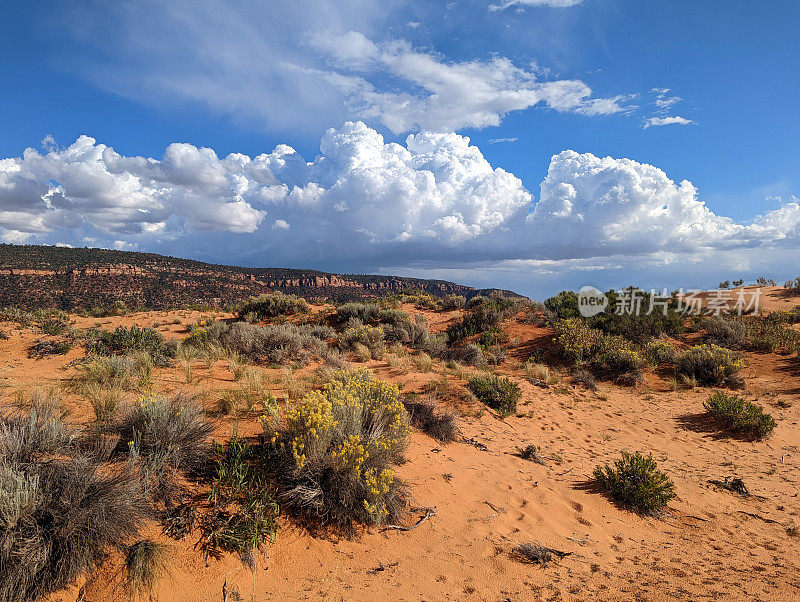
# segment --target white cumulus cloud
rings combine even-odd
[[[643,125],[644,129],[655,126],[676,125],[688,125],[696,123],[693,120],[679,116],[667,116],[665,117],[653,117],[646,120]]]

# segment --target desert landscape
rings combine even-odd
[[[800,2],[661,0],[89,0],[45,1],[3,0],[0,24],[0,570],[0,602],[533,601],[800,601],[800,74]]]
[[[24,541],[24,508],[11,513],[5,492],[3,564],[31,562],[12,579],[5,570],[0,586],[4,601],[16,599],[26,590],[53,600],[157,599],[162,600],[378,599],[579,600],[744,598],[788,601],[800,595],[800,525],[798,423],[800,297],[784,287],[764,288],[760,316],[678,318],[678,326],[625,323],[626,343],[634,362],[617,368],[607,356],[598,361],[585,337],[573,336],[590,320],[570,316],[566,292],[543,303],[501,297],[439,297],[409,292],[339,305],[273,293],[243,303],[234,311],[210,308],[139,311],[96,317],[79,312],[3,310],[0,331],[4,470],[38,475],[35,465],[95,458],[99,479],[123,472],[147,492],[129,496],[147,507],[108,541],[84,524],[83,544],[104,546],[84,561],[59,559],[60,543],[38,552]],[[292,476],[304,467],[275,468],[287,458],[273,449],[300,407],[313,412],[294,426],[309,429],[333,382],[346,383],[354,377],[381,384],[396,419],[397,451],[380,460],[396,476],[371,503],[385,507],[365,512],[359,506],[313,507],[291,496]],[[620,499],[595,470],[620,460],[623,451],[651,457],[675,489],[647,489],[651,475],[627,475],[639,493]],[[684,363],[691,350],[704,346],[732,355],[735,365],[716,381]],[[271,505],[256,511],[230,481],[232,452],[243,448],[237,459],[258,481]],[[727,422],[709,409],[709,399],[719,393],[758,405],[759,421]],[[166,411],[173,428],[159,426],[157,413],[143,420],[149,403]],[[331,500],[350,482],[335,480],[320,486]],[[332,439],[320,453],[344,453],[342,440]],[[139,428],[137,453],[123,441]],[[362,442],[387,435],[364,431],[354,437]],[[357,463],[355,483],[367,479],[369,471]],[[126,522],[115,514],[113,503],[101,520]],[[42,420],[59,423],[59,437],[43,426]],[[612,307],[602,328],[615,332]],[[130,552],[149,545],[139,564]],[[26,517],[47,529],[35,509]],[[30,448],[24,462],[13,445]],[[183,447],[160,457],[163,445]],[[739,328],[752,321],[768,328]],[[19,427],[33,424],[40,437]]]

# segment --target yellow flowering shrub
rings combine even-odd
[[[350,527],[354,522],[379,525],[398,516],[405,504],[404,484],[389,467],[402,459],[409,430],[409,419],[396,386],[372,378],[370,370],[337,371],[322,390],[309,393],[300,401],[286,408],[283,416],[273,414],[262,419],[268,451],[268,460],[276,473],[280,500],[284,505],[323,523]]]
[[[723,347],[712,344],[705,344],[690,348],[679,357],[676,363],[676,371],[678,375],[696,379],[700,384],[715,385],[724,385],[745,366],[744,360],[740,354]]]
[[[602,376],[613,376],[633,372],[639,372],[645,364],[645,360],[642,354],[636,350],[631,342],[620,336],[603,336],[599,339],[597,350],[590,362],[593,369]]]

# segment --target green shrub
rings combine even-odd
[[[478,304],[472,303],[480,297],[475,297],[466,305],[470,311],[459,320],[451,324],[446,331],[447,340],[450,345],[458,343],[472,336],[477,335],[489,330],[498,328],[502,320],[512,314],[516,308],[514,300],[503,298],[486,299]]]
[[[696,380],[698,383],[710,385],[722,385],[730,381],[744,366],[744,361],[739,354],[728,349],[711,344],[692,347],[678,357],[676,364],[676,372],[678,376]]]
[[[507,378],[494,375],[480,377],[473,377],[468,382],[468,387],[473,394],[484,404],[498,411],[501,416],[507,416],[516,412],[516,407],[521,395],[519,385]]]
[[[209,551],[223,550],[237,553],[249,564],[254,558],[252,552],[261,548],[265,542],[273,539],[277,531],[278,504],[274,499],[265,471],[258,465],[257,449],[235,434],[224,448],[215,445],[217,458],[210,496],[214,509],[212,519],[204,524],[205,538]]]
[[[353,320],[357,320],[364,324],[374,321],[381,310],[381,306],[376,303],[347,303],[337,308],[336,317],[337,322],[342,323]]]
[[[55,315],[53,316],[48,316],[40,321],[39,326],[43,333],[50,335],[60,335],[69,329],[69,321],[67,316],[63,315]]]
[[[396,386],[372,379],[370,371],[363,369],[349,372],[338,371],[323,390],[310,393],[301,401],[288,407],[284,416],[263,421],[268,449],[264,466],[273,471],[278,489],[278,499],[282,505],[311,521],[351,529],[354,523],[380,525],[399,518],[406,502],[405,487],[390,466],[402,460],[409,430],[408,416],[402,403]]]
[[[306,301],[302,298],[277,292],[256,297],[252,297],[239,308],[238,313],[240,318],[249,314],[253,314],[256,319],[260,320],[273,318],[281,316],[290,316],[299,313],[306,313],[310,312],[310,307]]]
[[[441,299],[441,304],[442,310],[450,310],[461,309],[465,307],[466,303],[466,299],[464,296],[454,295],[448,295]]]
[[[776,423],[772,416],[764,412],[762,407],[735,396],[728,395],[723,392],[716,392],[703,404],[707,411],[728,430],[734,434],[760,440],[767,436],[774,430]]]
[[[667,475],[658,469],[657,465],[650,455],[646,457],[637,452],[633,454],[623,451],[621,459],[616,460],[613,468],[608,465],[595,467],[594,475],[599,484],[605,488],[615,500],[627,508],[641,514],[650,515],[658,515],[667,505],[670,500],[675,497],[674,485]]]
[[[469,343],[465,345],[453,347],[444,351],[443,355],[440,356],[460,363],[477,367],[483,367],[487,365],[487,360],[480,346],[473,343]]]
[[[720,316],[708,317],[701,322],[701,328],[705,331],[707,340],[717,345],[731,349],[740,349],[746,347],[747,341],[747,332],[745,324],[741,321],[736,321]]]

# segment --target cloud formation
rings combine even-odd
[[[539,80],[532,67],[521,66],[502,54],[450,61],[424,44],[416,46],[396,34],[387,38],[400,4],[392,0],[377,4],[359,0],[298,0],[292,3],[215,2],[206,0],[167,3],[145,0],[135,5],[117,3],[94,6],[91,20],[82,11],[69,14],[73,36],[102,48],[104,62],[76,61],[70,72],[80,72],[102,89],[159,107],[199,104],[240,122],[275,131],[322,131],[331,124],[355,118],[400,134],[422,129],[446,131],[497,126],[508,113],[538,107],[590,117],[627,112],[629,96],[622,93],[596,99],[590,86],[578,79]],[[410,21],[411,35],[419,36],[419,21]],[[549,0],[561,4],[570,0]]]
[[[687,125],[694,124],[694,121],[680,116],[668,116],[666,117],[653,117],[646,120],[643,125],[644,129],[655,126],[676,125]]]
[[[521,7],[543,7],[541,6],[561,8],[574,6],[581,4],[584,0],[504,0],[498,4],[493,4],[489,5],[489,10],[495,11],[502,10],[514,6]]]
[[[7,243],[23,241],[136,248],[205,257],[211,247],[217,250],[216,261],[265,265],[306,265],[332,269],[344,265],[357,271],[422,266],[426,269],[496,269],[545,272],[561,269],[596,271],[616,265],[641,266],[655,263],[689,261],[731,251],[795,249],[800,245],[800,202],[794,199],[743,224],[715,213],[700,199],[697,189],[688,181],[676,182],[658,167],[623,158],[603,157],[567,150],[553,156],[536,201],[517,176],[490,164],[465,135],[427,131],[409,135],[403,144],[389,142],[363,122],[346,122],[341,128],[328,130],[320,141],[320,154],[309,162],[286,144],[254,157],[236,153],[219,158],[213,150],[182,143],[170,144],[161,159],[124,156],[84,135],[64,149],[50,141],[42,152],[27,148],[21,157],[0,159],[0,234]]]

